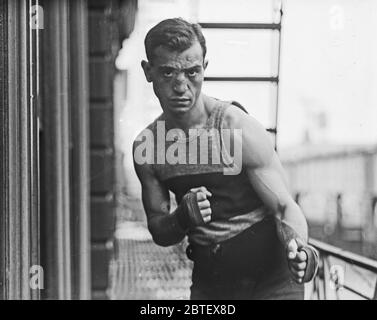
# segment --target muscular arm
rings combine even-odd
[[[249,178],[254,188],[261,198],[264,203],[270,208],[276,218],[278,235],[283,244],[284,244],[287,248],[292,239],[300,238],[306,243],[308,240],[308,229],[305,217],[299,207],[292,198],[288,191],[284,181],[282,169],[279,161],[275,153],[273,153],[270,158],[266,158],[266,162],[256,167],[249,167],[247,170]]]
[[[140,165],[134,162],[135,170],[142,186],[142,201],[147,217],[148,228],[152,236],[155,243],[161,246],[169,246],[181,242],[184,238],[187,232],[179,225],[176,212],[170,213],[170,197],[168,191],[155,176],[151,167],[149,164]]]
[[[305,217],[300,209],[291,196],[286,183],[282,166],[272,146],[270,138],[264,128],[253,118],[237,108],[230,105],[226,112],[225,125],[231,128],[242,129],[242,165],[246,169],[250,182],[264,203],[275,217],[277,222],[277,230],[279,238],[287,248],[292,239],[300,238],[306,243],[308,239],[308,229]],[[236,140],[235,143],[241,143]]]
[[[142,186],[142,201],[147,216],[148,228],[152,236],[155,243],[162,246],[168,246],[176,244],[182,241],[187,233],[191,229],[209,222],[212,214],[208,198],[213,195],[203,186],[193,188],[186,193],[182,198],[179,205],[174,212],[170,213],[170,198],[168,190],[159,180],[155,175],[150,164],[143,164],[141,165],[134,161],[135,169]],[[135,142],[134,151],[136,146]]]

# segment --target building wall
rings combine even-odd
[[[89,60],[90,82],[90,130],[91,194],[91,234],[92,298],[101,299],[108,297],[106,291],[109,285],[109,265],[113,250],[113,244],[112,240],[115,227],[116,207],[116,189],[119,184],[115,174],[120,162],[120,156],[114,146],[114,118],[115,114],[114,103],[114,80],[116,76],[115,59],[120,48],[121,40],[128,36],[132,30],[134,18],[136,11],[136,0],[118,1],[92,0],[88,2],[89,24]]]
[[[309,152],[305,155],[301,156],[297,155],[297,151],[292,150],[292,154],[288,157],[283,155],[281,158],[288,176],[290,187],[293,193],[298,192],[312,192],[353,193],[377,193],[377,183],[375,179],[376,174],[375,170],[377,161],[377,152],[374,147],[364,148],[360,147],[349,150],[327,151],[317,152],[314,154]]]
[[[90,1],[88,6],[89,14],[89,44],[90,94],[90,142],[91,180],[91,221],[92,231],[91,235],[92,271],[92,297],[99,298],[105,298],[108,284],[107,276],[112,250],[111,238],[114,227],[114,159],[113,136],[113,94],[112,79],[114,74],[112,45],[114,40],[113,27],[111,20],[114,8],[114,1]]]
[[[350,249],[349,244],[356,244],[362,247],[355,249],[359,253],[368,255],[375,258],[375,248],[371,248],[365,244],[374,244],[377,234],[376,211],[377,189],[376,179],[377,157],[377,151],[375,147],[361,147],[348,150],[328,151],[320,153],[311,154],[307,152],[306,156],[294,156],[293,150],[289,160],[283,157],[283,165],[287,174],[291,190],[307,218],[309,223],[310,235],[328,242]]]
[[[36,79],[32,69],[36,64],[36,35],[32,33],[29,26],[30,8],[35,1],[14,1],[0,0],[0,142],[0,266],[0,299],[38,299],[40,294],[39,290],[32,290],[29,286],[29,274],[30,266],[39,264],[40,260],[38,239],[39,235],[38,168],[37,160],[38,154],[38,137],[36,110],[37,106],[36,95]]]
[[[114,210],[113,206],[114,170],[112,83],[114,75],[114,58],[121,41],[131,32],[136,8],[136,1],[39,0],[0,0],[0,186],[0,299],[75,299],[106,298],[109,259],[111,254],[111,239],[114,228]],[[43,268],[38,288],[30,287],[31,271],[34,266]],[[40,14],[36,20],[36,5]]]

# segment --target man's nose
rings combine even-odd
[[[174,91],[178,93],[182,93],[186,92],[187,88],[187,82],[184,74],[182,73],[180,73],[176,76],[173,87]]]

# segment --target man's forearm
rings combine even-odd
[[[301,210],[297,204],[293,201],[288,205],[280,205],[278,211],[276,215],[277,226],[277,230],[279,238],[286,247],[292,239],[300,238],[307,244],[308,238],[308,228],[306,220]]]
[[[178,222],[176,211],[168,215],[160,215],[152,217],[148,221],[148,228],[152,235],[153,239],[155,243],[161,246],[168,246],[176,244],[182,241],[186,235],[186,231],[182,228]]]
[[[175,244],[183,240],[188,231],[191,229],[205,224],[205,222],[199,207],[197,193],[190,191],[183,196],[179,205],[173,213],[169,214],[156,214],[148,219],[148,226],[155,242],[162,246],[167,246]],[[210,212],[206,212],[207,216]]]

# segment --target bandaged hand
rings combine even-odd
[[[211,217],[212,213],[210,203],[208,199],[212,195],[204,186],[197,188],[191,189],[182,199],[180,204],[176,211],[177,219],[180,225],[184,230],[191,229],[195,227],[203,225],[211,221]]]
[[[290,241],[287,247],[287,255],[289,268],[295,281],[298,283],[303,283],[311,281],[314,277],[317,271],[318,267],[318,254],[316,250],[311,246],[304,243],[299,237]]]

